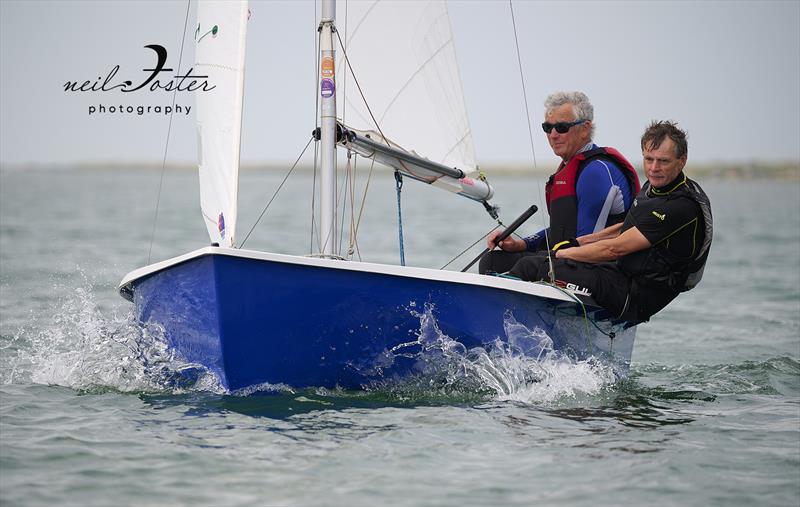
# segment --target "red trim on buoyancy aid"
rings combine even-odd
[[[548,180],[545,188],[546,202],[550,216],[550,237],[549,241],[551,245],[571,238],[575,238],[577,234],[577,218],[578,214],[576,189],[578,177],[583,168],[592,160],[596,158],[605,158],[615,163],[625,176],[631,189],[631,197],[635,196],[640,190],[638,175],[633,167],[620,152],[613,148],[607,147],[598,147],[575,155]],[[610,216],[606,226],[619,222],[621,217],[616,217],[612,220]]]

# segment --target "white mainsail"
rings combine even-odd
[[[212,89],[205,91],[197,91],[198,157],[201,205],[203,215],[211,242],[230,247],[235,246],[238,182],[244,78],[245,41],[248,12],[248,1],[223,0],[219,1],[202,1],[198,3],[195,36],[196,45],[194,73],[208,76],[207,81]]]
[[[393,144],[412,150],[420,156],[447,167],[456,167],[468,174],[476,170],[475,150],[464,99],[447,8],[443,0],[419,1],[382,1],[370,2],[339,2],[337,9],[337,29],[345,43],[347,56],[381,132]],[[338,63],[337,96],[339,100],[339,116],[348,127],[364,131],[378,131],[353,79],[346,67],[344,55],[340,53]]]

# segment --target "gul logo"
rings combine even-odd
[[[656,217],[663,221],[665,220],[665,214],[659,214],[658,212],[654,211],[650,212]]]
[[[568,290],[576,294],[584,295],[591,298],[592,294],[587,288],[578,286],[578,285],[570,282],[566,282],[559,280],[555,280],[556,285],[560,287]]]
[[[589,297],[592,295],[590,291],[586,288],[584,288],[572,283],[567,283],[566,286],[567,289],[577,294],[581,294]]]

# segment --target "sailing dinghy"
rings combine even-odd
[[[201,1],[197,7],[195,70],[217,87],[211,92],[197,93],[197,112],[202,213],[212,245],[132,271],[121,280],[119,293],[134,304],[136,317],[143,325],[157,325],[176,354],[213,372],[224,387],[232,391],[263,384],[360,389],[376,383],[419,373],[424,366],[417,353],[425,346],[422,327],[433,320],[439,333],[459,342],[466,349],[493,347],[497,339],[512,345],[517,353],[538,356],[546,347],[579,360],[595,357],[612,364],[619,375],[626,375],[632,352],[635,330],[570,291],[551,285],[469,273],[345,260],[335,248],[340,244],[336,223],[336,146],[389,166],[401,174],[482,203],[491,212],[492,187],[478,174],[445,2],[352,2],[348,7],[349,32],[343,54],[338,56],[334,0],[323,0],[319,28],[319,127],[315,132],[321,155],[321,171],[318,251],[309,256],[287,255],[237,248],[237,199],[246,33],[249,14],[247,1]],[[337,89],[337,68],[351,68],[357,84],[349,83],[346,91]],[[523,328],[548,343],[521,342],[514,336]],[[346,125],[336,102],[345,102]],[[412,110],[421,113],[416,122],[408,122]],[[390,45],[396,35],[401,44]]]

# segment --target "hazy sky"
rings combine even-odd
[[[617,147],[638,163],[640,133],[651,119],[674,119],[690,133],[690,160],[800,160],[800,1],[692,1],[550,2],[516,0],[514,6],[538,161],[542,165],[555,160],[540,129],[544,96],[553,91],[578,89],[587,93],[595,105],[596,142]],[[0,1],[0,163],[144,162],[161,163],[169,120],[165,115],[88,114],[89,105],[170,105],[171,93],[64,92],[64,82],[94,80],[120,64],[119,76],[144,76],[142,70],[152,65],[153,53],[142,46],[159,43],[169,50],[169,65],[177,67],[187,2],[133,1]],[[251,1],[242,159],[245,163],[291,161],[298,155],[314,126],[315,90],[315,4],[301,0],[293,2]],[[479,163],[530,162],[531,156],[508,1],[458,1],[448,4]],[[193,163],[196,158],[196,132],[193,113],[174,116],[168,162]],[[194,61],[190,27],[182,69]],[[178,93],[177,104],[194,108],[194,96]],[[191,9],[189,27],[195,18]]]

